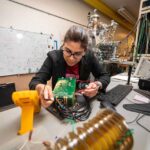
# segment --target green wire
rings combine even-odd
[[[70,123],[72,127],[72,131],[76,131],[75,130],[76,123],[75,120],[71,118],[69,120],[68,118],[64,120],[66,121],[64,122]]]
[[[126,138],[133,135],[133,129],[130,129],[126,131],[125,135],[123,135],[123,137],[115,143],[117,144],[115,145],[120,145],[124,142]]]

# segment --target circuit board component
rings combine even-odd
[[[54,98],[58,101],[64,105],[70,106],[69,107],[74,105],[75,103],[75,97],[76,83],[76,79],[74,78],[58,78],[58,80],[53,91]]]

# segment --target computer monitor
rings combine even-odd
[[[141,57],[139,62],[135,71],[134,76],[139,77],[146,78],[150,78],[150,57]]]
[[[12,100],[12,94],[15,90],[16,92],[15,84],[13,83],[6,83],[4,84],[0,84],[0,111],[3,111],[7,109],[11,108],[15,106]]]

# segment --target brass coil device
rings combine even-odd
[[[132,133],[128,128],[123,117],[119,114],[109,109],[103,109],[93,118],[86,123],[84,123],[82,127],[77,127],[76,132],[72,132],[68,133],[68,135],[63,138],[59,138],[56,142],[53,148],[53,149],[58,150],[84,150],[82,149],[91,150],[128,150],[132,149],[133,143],[133,138]]]

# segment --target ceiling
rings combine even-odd
[[[124,7],[131,13],[132,16],[133,14],[133,17],[138,18],[139,9],[140,5],[140,0],[100,0],[103,2],[115,11],[117,11],[119,8]]]
[[[96,9],[108,17],[112,19],[119,24],[128,30],[132,30],[138,18],[140,3],[141,0],[84,0],[84,2]],[[117,12],[118,10],[120,8],[119,13]],[[123,9],[120,9],[121,7]]]

